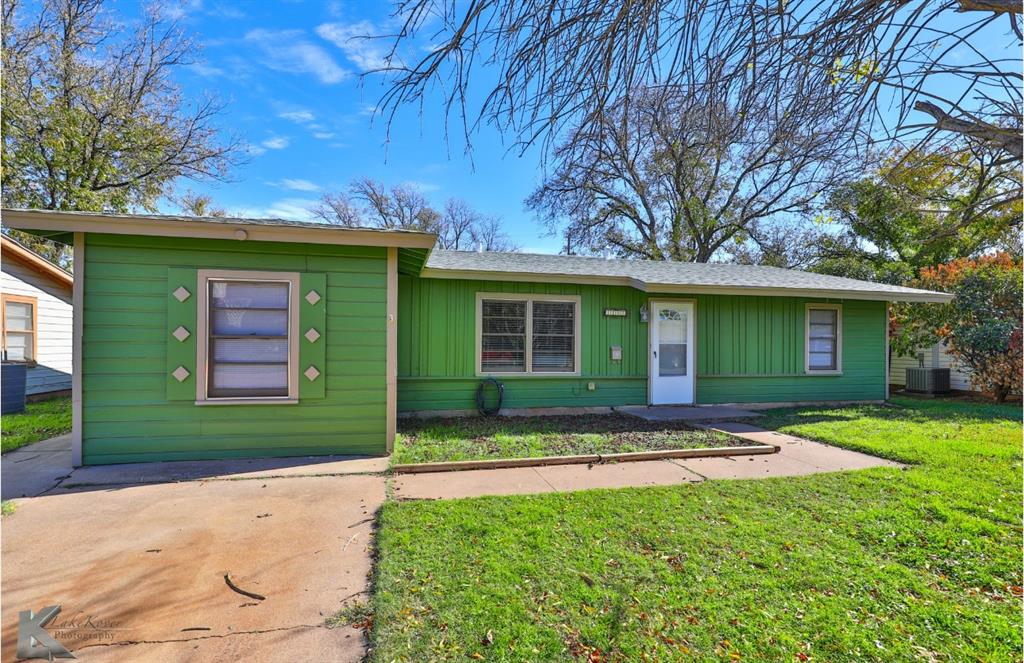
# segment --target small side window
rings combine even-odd
[[[12,362],[33,363],[37,358],[37,300],[33,297],[9,295],[3,295],[2,325],[3,329],[3,360]]]
[[[806,373],[837,373],[841,371],[841,309],[840,305],[808,304],[806,311],[806,337],[805,341],[806,353]]]

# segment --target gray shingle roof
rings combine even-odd
[[[823,297],[901,301],[923,301],[946,302],[952,298],[948,294],[782,268],[716,263],[690,263],[609,259],[594,257],[488,252],[451,251],[435,249],[428,260],[422,275],[428,276],[472,278],[479,277],[572,283],[605,282],[632,286],[648,292],[675,292],[681,294],[703,292],[786,295],[803,295]]]

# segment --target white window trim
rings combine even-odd
[[[300,290],[300,274],[295,272],[199,269],[197,281],[197,318],[196,405],[205,405],[297,404],[299,388],[298,374],[299,362],[299,306],[297,300]],[[288,306],[288,338],[289,342],[288,363],[288,396],[270,396],[217,398],[207,396],[209,366],[208,358],[209,302],[209,280],[265,281],[289,284]]]
[[[475,371],[477,377],[579,377],[581,373],[581,297],[577,295],[560,295],[542,294],[477,292],[476,297],[475,358]],[[482,370],[482,304],[484,300],[527,301],[526,312],[525,370],[520,372],[486,372]],[[570,372],[532,371],[532,301],[544,301],[574,303],[574,370]]]
[[[805,303],[805,330],[804,343],[805,373],[809,375],[842,375],[843,334],[842,305],[825,303]],[[837,311],[836,318],[836,369],[812,369],[809,362],[810,348],[810,311],[816,309],[833,310]]]

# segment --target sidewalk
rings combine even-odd
[[[612,464],[554,466],[400,475],[392,480],[394,496],[400,499],[449,499],[493,495],[517,495],[605,488],[636,487],[695,483],[707,480],[772,478],[882,467],[901,467],[896,463],[869,455],[762,429],[748,424],[728,422],[706,426],[753,442],[778,446],[779,453],[754,456],[659,460]]]

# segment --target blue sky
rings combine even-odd
[[[351,40],[355,34],[391,34],[397,29],[391,0],[353,2],[309,0],[169,0],[166,10],[202,47],[198,63],[180,71],[177,78],[187,101],[214,94],[227,106],[219,124],[227,132],[248,144],[248,162],[235,168],[230,183],[182,183],[179,189],[205,193],[233,214],[301,219],[324,192],[344,190],[354,178],[369,177],[391,184],[413,185],[440,207],[448,197],[461,198],[481,212],[502,217],[504,229],[524,251],[556,253],[561,244],[524,209],[523,201],[541,181],[541,151],[535,148],[520,156],[495,129],[485,125],[472,135],[472,160],[464,153],[461,122],[452,117],[449,142],[439,97],[428,98],[423,108],[404,107],[390,128],[373,111],[384,89],[381,75],[360,75],[379,65],[391,41]],[[1018,50],[1002,25],[975,36],[974,46],[1001,57],[1017,58]],[[109,9],[129,22],[138,17],[142,4],[136,0],[110,0]],[[431,44],[424,38],[399,55],[406,59],[422,56]],[[935,79],[933,91],[955,92],[959,82]],[[978,15],[949,17],[950,22],[976,20]]]
[[[200,63],[178,72],[177,78],[186,99],[213,94],[228,105],[219,124],[250,145],[249,162],[234,170],[231,183],[182,183],[180,189],[210,194],[217,204],[236,214],[303,219],[306,209],[324,192],[344,189],[353,178],[369,177],[391,184],[407,183],[416,186],[439,207],[449,197],[461,198],[481,212],[501,216],[505,230],[524,251],[557,252],[560,240],[547,234],[522,203],[540,181],[540,155],[537,149],[523,156],[508,151],[500,134],[487,126],[474,135],[472,161],[464,154],[461,124],[453,118],[450,141],[445,140],[444,116],[438,104],[404,109],[387,134],[385,121],[372,113],[383,89],[380,75],[359,76],[380,60],[390,42],[347,39],[351,34],[386,34],[395,29],[390,2],[232,2],[217,0],[184,0],[168,10],[203,48]],[[139,3],[119,0],[110,7],[129,20],[138,14]]]

